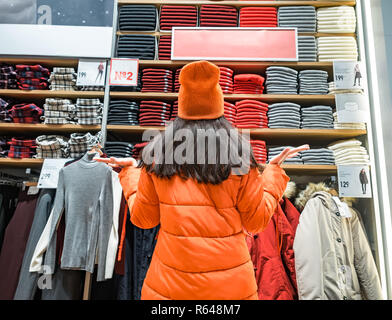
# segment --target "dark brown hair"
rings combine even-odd
[[[184,179],[193,178],[200,183],[205,183],[218,184],[227,179],[233,170],[238,170],[236,174],[246,174],[250,168],[257,168],[261,171],[262,169],[255,160],[251,146],[248,140],[240,133],[223,116],[219,118],[210,120],[185,120],[178,117],[166,127],[166,130],[157,135],[143,150],[143,157],[138,167],[145,167],[148,172],[153,173],[159,177],[164,178],[170,178],[175,175],[178,175]],[[166,160],[178,152],[183,155],[183,151],[193,142],[194,151],[192,155],[194,161],[188,163],[185,159],[184,163],[177,163],[173,156],[171,162]],[[191,133],[194,139],[188,139],[177,141],[172,137],[182,129],[186,129],[186,132]],[[200,130],[206,132],[208,129],[209,137],[203,137],[197,136]],[[228,154],[226,163],[220,163],[221,155],[224,153]],[[217,147],[212,150],[208,148],[211,139]],[[204,143],[205,149],[200,152],[200,145]],[[150,157],[150,161],[146,161],[148,154]],[[244,157],[247,151],[248,156]],[[214,159],[211,164],[210,159]],[[241,166],[241,172],[238,171]],[[224,138],[225,135],[228,139]]]

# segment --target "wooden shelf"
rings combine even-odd
[[[345,5],[346,6],[355,6],[356,2],[355,0],[349,1],[326,1],[322,0],[316,1],[218,1],[214,2],[203,0],[118,0],[118,5],[141,4],[149,4],[162,5],[166,4],[175,5],[196,5],[198,6],[208,4],[226,5],[238,7],[257,6],[271,6],[275,7],[286,6],[303,6],[305,5],[319,7],[325,7]]]
[[[38,168],[42,166],[44,160],[42,159],[29,159],[31,158],[23,159],[22,159],[2,158],[0,158],[0,168],[3,167],[8,167],[33,168]]]
[[[96,132],[101,130],[101,126],[85,125],[75,125],[71,124],[63,125],[56,125],[36,124],[4,123],[0,123],[0,134],[21,134],[21,133],[25,134],[29,133],[34,134],[40,134],[38,135],[49,133],[64,133],[85,132],[89,131]]]
[[[71,99],[82,98],[104,98],[104,91],[63,91],[41,90],[27,90],[5,89],[0,89],[0,97],[10,97],[20,99],[34,99],[57,98],[67,98]]]
[[[0,63],[15,64],[40,64],[46,67],[72,67],[77,68],[79,60],[78,58],[70,58],[48,57],[34,57],[28,56],[24,57],[18,56],[19,57],[1,56],[0,54]]]

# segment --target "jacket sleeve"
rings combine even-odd
[[[265,229],[275,211],[277,206],[285,191],[289,178],[281,167],[277,165],[267,165],[261,175],[257,168],[252,168],[249,173],[242,178],[237,198],[237,208],[240,213],[242,224],[248,232],[257,233]]]
[[[160,221],[160,217],[159,200],[151,177],[149,173],[147,173],[145,169],[140,169],[132,167],[124,167],[119,175],[120,181],[124,191],[124,195],[128,203],[131,215],[131,222],[138,227],[144,229],[149,229],[158,225]]]
[[[376,265],[367,239],[356,212],[354,212],[351,221],[354,249],[354,263],[360,284],[362,292],[367,300],[381,300],[385,299],[382,292],[380,281]]]
[[[321,244],[320,235],[322,231],[319,227],[318,216],[320,201],[316,199],[310,199],[301,214],[298,226],[296,232],[293,245],[295,260],[295,268],[299,300],[324,300],[323,279],[323,261],[321,251]]]

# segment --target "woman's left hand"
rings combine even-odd
[[[302,146],[295,148],[286,148],[278,155],[272,159],[271,160],[269,163],[272,164],[276,164],[280,166],[285,160],[296,156],[299,152],[303,151],[308,150],[310,149],[309,145],[302,145]]]

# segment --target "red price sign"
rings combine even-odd
[[[110,75],[109,84],[112,86],[137,86],[138,73],[139,65],[139,59],[118,59],[111,59]]]

